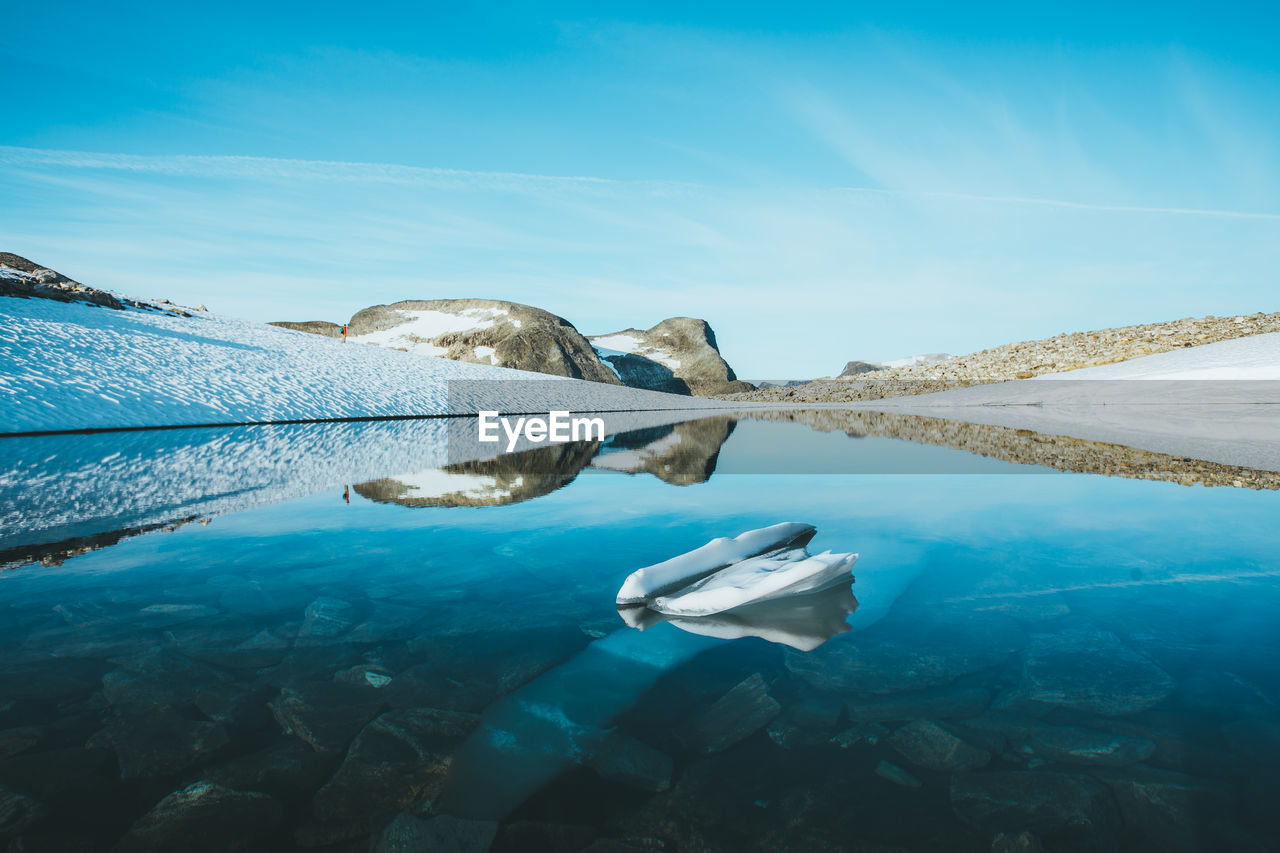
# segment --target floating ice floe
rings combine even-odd
[[[702,547],[657,564],[639,569],[626,578],[617,595],[616,604],[621,605],[648,605],[655,597],[671,595],[716,572],[755,557],[771,556],[779,552],[802,549],[817,532],[813,525],[796,522],[785,522],[768,527],[746,532],[732,539],[725,537],[714,539]]]
[[[843,582],[818,592],[792,595],[749,604],[716,614],[697,617],[674,616],[644,607],[619,607],[619,614],[628,626],[644,631],[665,623],[689,633],[726,640],[755,637],[803,651],[811,651],[834,636],[853,630],[847,619],[858,609],[859,603],[852,593],[851,583]],[[845,580],[852,581],[852,577],[846,575]]]
[[[810,556],[805,547],[817,531],[812,525],[789,522],[744,533],[733,539],[719,538],[702,547],[659,564],[638,570],[625,580],[616,598],[619,606],[643,606],[649,610],[675,617],[704,617],[722,613],[750,604],[818,592],[853,580],[849,570],[857,559],[857,554],[825,552]]]

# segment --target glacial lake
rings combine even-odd
[[[303,425],[0,439],[4,449],[0,597],[0,833],[16,850],[626,851],[1262,851],[1280,849],[1280,619],[1280,492],[1076,473],[892,437],[882,428],[759,414],[650,425],[595,442],[450,464],[439,422]],[[858,552],[853,583],[701,619],[618,612],[614,596],[629,573],[724,537],[786,521],[815,525],[810,551]]]

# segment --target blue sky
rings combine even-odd
[[[93,284],[258,319],[344,319],[365,305],[405,298],[488,297],[527,302],[563,315],[589,335],[686,315],[708,318],[740,376],[777,378],[831,375],[850,359],[885,359],[934,350],[960,353],[1065,331],[1189,316],[1279,310],[1280,228],[1280,12],[1252,6],[863,4],[836,12],[826,4],[496,4],[477,9],[423,4],[173,4],[11,4],[0,73],[8,120],[0,126],[0,237],[3,247]]]

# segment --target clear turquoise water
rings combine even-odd
[[[727,440],[709,481],[677,487],[650,476],[586,469],[564,487],[519,504],[476,507],[406,507],[335,489],[130,539],[50,566],[30,565],[0,575],[0,783],[37,817],[10,820],[6,832],[34,849],[108,849],[166,795],[200,780],[267,795],[276,811],[213,845],[245,849],[369,849],[389,820],[406,809],[426,821],[438,812],[496,824],[493,850],[924,850],[989,850],[997,834],[1031,831],[1051,850],[1276,850],[1280,755],[1279,494],[1054,473],[1026,476],[1027,469],[889,439],[857,440],[796,425],[742,423]],[[623,625],[612,600],[626,574],[723,536],[790,519],[817,525],[813,550],[858,551],[849,629],[809,652],[755,638],[713,639],[663,624],[640,633]],[[765,456],[781,440],[791,443],[793,468],[810,472],[840,452],[863,454],[862,470],[971,470],[946,474],[733,473],[779,468]],[[412,731],[375,744],[376,718]],[[412,716],[423,708],[456,713],[446,725]],[[327,735],[299,734],[299,719],[327,722]],[[300,695],[304,712],[278,710]],[[190,815],[169,828],[191,833]]]

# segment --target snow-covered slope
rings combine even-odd
[[[683,397],[443,359],[336,340],[230,318],[207,315],[180,317],[139,310],[116,310],[77,303],[0,296],[0,433],[51,430],[448,414],[450,380],[493,381],[492,394],[482,389],[469,394],[469,411],[484,408],[506,411],[669,409],[710,405]],[[519,380],[518,385],[494,380]]]
[[[1036,377],[1041,380],[1100,380],[1123,379],[1168,380],[1280,380],[1280,333],[1269,333],[1234,339],[1152,355],[1116,363]]]
[[[1176,456],[1271,471],[1280,470],[1280,381],[1280,333],[1266,333],[1156,354],[1122,362],[1015,381],[966,387],[937,393],[880,400],[865,404],[869,408],[1021,429],[1133,447]]]

